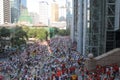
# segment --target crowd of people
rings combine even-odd
[[[88,71],[85,66],[84,63],[85,65],[86,58],[83,57],[80,53],[73,49],[71,49],[71,42],[69,38],[70,37],[61,37],[59,38],[54,38],[48,41],[44,44],[42,42],[38,41],[33,44],[29,44],[28,46],[23,52],[19,53],[17,52],[13,54],[15,55],[10,55],[10,57],[4,61],[0,63],[0,73],[3,74],[4,77],[6,77],[5,80],[115,80],[116,77],[119,78],[118,80],[120,80],[119,76],[119,67],[117,64],[106,66],[102,66],[98,65],[94,71]]]
[[[22,52],[21,53],[15,52],[15,53],[10,55],[9,58],[4,61],[1,62],[0,67],[1,70],[0,71],[3,75],[5,77],[6,77],[11,80],[42,80],[46,80],[50,79],[51,80],[55,80],[52,78],[60,78],[62,79],[66,74],[66,77],[71,76],[71,74],[75,74],[75,71],[71,70],[77,66],[77,64],[75,60],[76,60],[80,57],[78,53],[74,51],[75,52],[71,51],[71,53],[67,53],[70,51],[70,39],[68,37],[64,38],[63,37],[61,38],[55,38],[48,41],[46,45],[41,42],[36,42],[33,44],[29,44],[27,48]],[[70,70],[66,70],[69,68],[70,68]],[[52,75],[57,74],[54,76]],[[73,53],[75,54],[72,54]]]

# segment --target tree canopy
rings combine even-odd
[[[10,35],[10,30],[4,27],[3,26],[0,30],[0,36],[3,37],[9,37]]]

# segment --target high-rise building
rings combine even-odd
[[[83,0],[74,0],[73,7],[74,8],[73,13],[73,25],[71,31],[72,36],[71,38],[74,43],[74,40],[77,44],[77,51],[78,51],[84,55],[91,53],[95,54],[94,55],[94,56],[98,56],[102,54],[115,48],[120,47],[119,42],[120,42],[120,38],[119,33],[120,35],[119,22],[119,10],[120,4],[119,6],[120,1],[118,0]]]
[[[59,7],[59,21],[66,21],[66,5],[64,4],[60,6]]]
[[[10,1],[8,0],[1,0],[0,3],[0,24],[4,24],[6,22],[10,23],[11,22],[10,17],[11,19],[10,11],[11,13],[10,8]]]
[[[21,14],[18,21],[19,24],[27,25],[32,24],[33,20],[32,22],[32,18],[26,9],[24,9]]]
[[[21,0],[21,6],[23,6],[27,8],[27,1],[25,0]]]
[[[58,21],[59,15],[59,7],[57,2],[55,1],[51,3],[51,22],[54,22]]]
[[[3,4],[3,0],[1,0],[0,3],[0,24],[3,24],[4,22],[4,13]]]
[[[13,23],[17,23],[20,15],[20,5],[21,7],[20,3],[21,5],[21,0],[10,0],[11,6],[11,22]]]
[[[39,15],[36,13],[31,12],[30,15],[32,19],[33,23],[32,21],[32,24],[36,25],[34,24],[39,24]]]
[[[67,26],[66,27],[70,29],[72,25],[72,0],[66,0],[66,20]]]
[[[44,1],[40,1],[39,4],[39,21],[40,23],[48,26],[49,20],[49,18],[48,9],[49,11],[48,6],[49,6],[48,2]]]

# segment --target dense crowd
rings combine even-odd
[[[7,77],[6,80],[115,80],[116,77],[119,80],[120,80],[119,75],[119,67],[117,64],[113,64],[108,66],[102,66],[98,65],[94,71],[89,71],[85,68],[84,64],[86,60],[82,55],[75,50],[72,50],[71,47],[71,42],[69,38],[70,37],[61,37],[59,38],[54,38],[48,41],[44,44],[38,41],[33,44],[29,44],[27,48],[21,53],[17,53],[17,52],[12,55],[7,59],[4,61],[0,63],[0,73],[5,77]]]

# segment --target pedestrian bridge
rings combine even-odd
[[[118,64],[120,67],[120,48],[115,48],[117,49],[114,49],[97,57],[91,59],[87,59],[85,63],[85,67],[86,66],[88,70],[92,70],[96,68],[96,65],[106,66],[112,64]]]

